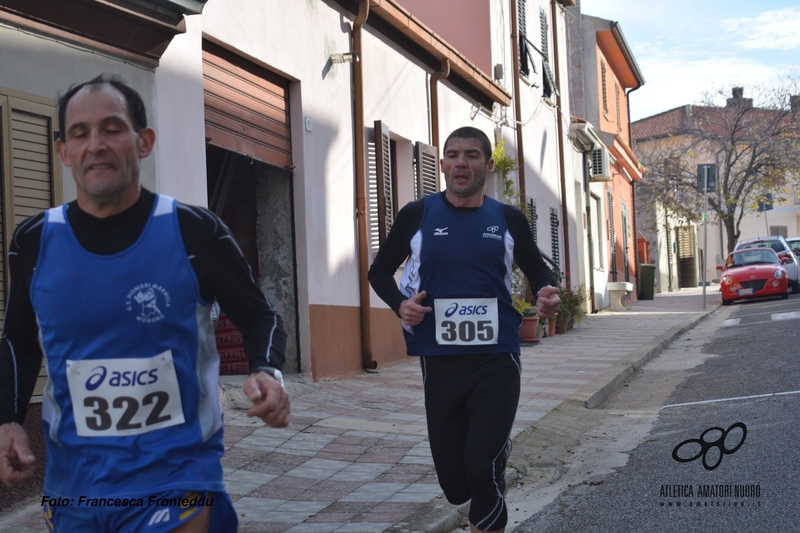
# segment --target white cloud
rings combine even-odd
[[[721,27],[735,39],[734,44],[739,47],[750,50],[760,49],[783,50],[789,50],[800,47],[800,33],[797,29],[800,25],[800,9],[790,7],[785,9],[762,12],[755,17],[749,17],[726,19],[721,22]]]

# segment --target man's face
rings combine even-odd
[[[125,200],[133,195],[134,202],[139,193],[140,160],[151,152],[154,140],[154,131],[148,128],[137,133],[127,112],[125,100],[122,94],[109,84],[98,86],[88,86],[81,89],[70,99],[65,112],[66,131],[63,139],[56,143],[63,163],[71,168],[77,187],[79,205],[85,209],[85,205],[106,205],[110,203],[130,203]]]
[[[471,138],[461,138],[455,137],[450,139],[445,148],[441,162],[441,167],[444,174],[447,190],[457,198],[469,198],[482,195],[487,174],[492,172],[494,163],[492,159],[486,160],[479,140]]]

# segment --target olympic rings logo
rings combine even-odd
[[[673,459],[679,462],[691,462],[702,456],[702,462],[703,466],[706,470],[711,471],[717,468],[721,462],[724,455],[732,454],[738,450],[744,443],[747,435],[747,429],[744,423],[738,422],[731,425],[728,429],[724,430],[719,427],[713,427],[705,431],[701,434],[699,439],[689,439],[682,442],[675,447],[672,452]],[[731,431],[739,427],[742,433],[739,442],[734,447],[730,449],[726,447],[726,440]],[[700,446],[700,450],[697,454],[690,457],[681,457],[678,452],[686,445],[690,446],[695,444]],[[712,466],[708,461],[708,452],[715,448],[719,449],[718,456]],[[705,439],[706,435],[715,431],[721,432],[720,437],[712,442]]]

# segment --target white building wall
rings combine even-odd
[[[55,105],[60,95],[68,91],[71,86],[91,79],[102,73],[118,74],[140,93],[148,109],[148,123],[153,124],[154,74],[151,66],[133,64],[130,60],[122,60],[76,44],[65,45],[52,37],[0,25],[0,86],[17,91],[53,100]],[[154,157],[150,157],[142,162],[142,184],[153,191],[156,187]],[[76,199],[76,190],[70,169],[63,166],[62,180],[64,202]]]
[[[174,38],[163,55],[155,72],[154,112],[155,116],[156,142],[153,154],[157,168],[157,192],[171,196],[187,204],[207,206],[205,142],[205,130],[203,109],[204,101],[202,67],[202,16],[186,16],[186,33],[178,35]]]

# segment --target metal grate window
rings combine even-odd
[[[616,265],[617,259],[616,240],[616,236],[614,220],[614,198],[611,189],[607,189],[608,203],[609,238],[611,250],[610,261],[610,265],[611,281],[616,282],[618,274]]]
[[[551,208],[550,210],[551,244],[552,258],[556,264],[560,264],[559,235],[560,223],[559,225],[558,210]]]
[[[538,218],[535,201],[531,198],[527,198],[527,213],[529,224],[533,237],[534,243],[538,244],[537,220]]]

